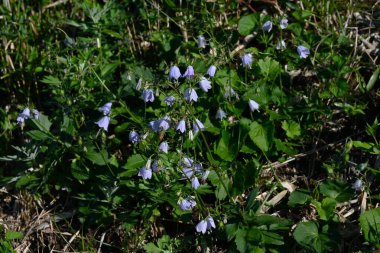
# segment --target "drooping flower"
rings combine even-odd
[[[185,90],[184,99],[189,102],[194,101],[196,102],[198,98],[198,96],[195,90],[191,88],[188,88]]]
[[[207,230],[209,230],[213,228],[216,228],[215,223],[212,217],[208,217],[205,219],[200,221],[196,226],[196,231],[200,233],[201,231],[203,235],[204,234],[205,234]]]
[[[272,28],[273,25],[271,21],[267,21],[263,24],[262,29],[265,31],[270,32]]]
[[[25,108],[18,116],[16,120],[17,120],[17,123],[23,123],[25,120],[30,118],[30,110],[29,108]]]
[[[251,67],[252,61],[253,63],[252,54],[248,53],[249,54],[244,54],[241,58],[242,62],[242,66],[245,67]]]
[[[232,87],[228,87],[226,90],[225,94],[224,92],[224,97],[226,98],[230,98],[237,95],[236,94],[236,93]]]
[[[158,132],[169,129],[171,121],[171,119],[167,116],[164,117],[160,119],[155,121],[151,121],[149,124],[153,131]]]
[[[34,118],[34,119],[38,119],[40,114],[40,112],[38,110],[34,109],[32,110]]]
[[[178,201],[179,207],[181,211],[185,211],[192,210],[196,205],[195,197],[194,196],[190,196],[188,197],[187,197],[183,199]]]
[[[164,141],[160,143],[159,147],[159,151],[163,152],[164,153],[168,153],[169,146],[168,145],[166,141]]]
[[[205,220],[201,220],[196,226],[196,230],[198,233],[202,232],[200,233],[205,234],[207,230],[207,221]]]
[[[183,77],[188,77],[186,78],[190,79],[194,77],[194,71],[193,67],[189,65],[186,70],[184,74],[183,73]]]
[[[149,167],[149,169],[145,166],[143,167],[139,170],[138,176],[141,176],[144,180],[147,179],[151,179],[152,175],[152,171]]]
[[[277,51],[278,50],[281,50],[286,49],[286,44],[284,40],[282,40],[278,42],[276,46]]]
[[[133,144],[141,142],[140,141],[140,136],[137,132],[133,131],[132,130],[129,134],[129,139]]]
[[[178,80],[178,79],[181,75],[179,68],[176,66],[172,66],[169,72],[169,78],[172,79]]]
[[[206,171],[203,171],[202,175],[202,179],[205,180],[206,180],[210,172],[209,170],[204,170]]]
[[[203,76],[199,83],[200,88],[201,88],[203,91],[208,92],[209,89],[211,89],[211,82],[205,78]]]
[[[216,66],[212,65],[208,68],[207,73],[209,77],[214,77],[216,72]]]
[[[215,117],[217,117],[215,118],[221,120],[226,117],[226,113],[221,109],[218,109],[218,110]]]
[[[173,96],[167,96],[164,100],[164,101],[167,105],[171,107],[171,105],[172,107],[175,101],[175,97]]]
[[[97,122],[95,123],[101,128],[102,128],[106,131],[108,131],[108,126],[110,121],[110,117],[108,116],[104,116]]]
[[[113,102],[109,102],[98,108],[98,109],[101,113],[102,111],[104,115],[109,115],[111,111],[112,103]]]
[[[161,168],[159,164],[158,160],[154,160],[153,164],[151,166],[153,172],[158,172],[162,169]]]
[[[352,188],[356,191],[361,191],[363,188],[363,184],[362,180],[358,179],[357,179],[352,186]]]
[[[207,229],[216,228],[215,223],[212,217],[211,216],[206,218],[207,225]]]
[[[205,128],[202,122],[197,119],[195,119],[195,121],[193,123],[193,129],[196,134],[200,129],[201,131]]]
[[[198,38],[198,47],[201,48],[205,48],[206,46],[206,41],[204,36],[203,35],[199,35]]]
[[[155,99],[153,90],[149,89],[145,90],[144,90],[142,94],[142,99],[143,97],[144,102],[153,102],[154,100]]]
[[[310,53],[310,50],[304,46],[301,45],[297,47],[297,51],[301,59],[302,58],[307,58]]]
[[[181,131],[179,132],[184,133],[186,131],[186,127],[185,120],[182,119],[178,124],[176,130]]]
[[[192,177],[191,184],[192,188],[195,189],[199,188],[200,184],[198,179],[199,178],[195,177],[193,179]]]
[[[194,161],[192,161],[194,160],[188,157],[184,157],[183,159],[183,163],[182,165],[187,167],[191,167],[192,166]]]
[[[284,18],[280,20],[280,28],[282,29],[286,29],[288,25],[288,20],[285,18]]]
[[[250,109],[252,112],[256,110],[259,111],[259,105],[256,101],[252,100],[249,100],[248,104],[249,104]]]

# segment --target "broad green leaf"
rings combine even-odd
[[[226,131],[224,131],[223,130],[221,139],[220,139],[215,152],[220,158],[226,161],[233,161],[235,158],[237,154],[237,152],[236,141],[232,140],[230,140],[230,133]]]
[[[238,228],[238,224],[234,223],[232,224],[227,224],[225,227],[225,229],[227,236],[228,241],[232,240],[235,236],[237,232]]]
[[[46,133],[39,130],[32,130],[28,132],[27,131],[27,135],[31,137],[31,138],[35,140],[39,140],[41,141],[45,140],[49,138],[49,134],[48,136]]]
[[[297,190],[292,192],[289,197],[288,202],[288,206],[293,207],[297,206],[298,205],[303,205],[311,200],[311,197],[308,191],[304,189],[299,189]]]
[[[122,172],[119,175],[119,177],[129,177],[137,174],[137,173],[136,169],[139,168],[143,167],[146,163],[147,161],[146,157],[143,156],[139,154],[136,154],[129,157],[126,164],[125,163],[124,168],[127,170]]]
[[[246,240],[247,232],[246,230],[242,229],[239,228],[236,233],[235,242],[237,248],[240,253],[246,253],[247,244]]]
[[[328,180],[320,185],[320,191],[324,196],[329,197],[334,199],[339,203],[343,202],[348,201],[354,196],[354,192],[350,185],[346,183],[334,180]]]
[[[270,143],[269,142],[267,136],[267,134],[263,126],[256,122],[253,122],[250,126],[250,130],[249,135],[251,139],[261,150],[265,152],[269,150]]]
[[[293,139],[300,136],[301,134],[301,128],[299,124],[296,122],[291,120],[289,121],[283,121],[282,124],[282,128],[286,131],[286,135],[290,138]]]
[[[103,149],[99,152],[98,152],[93,149],[88,149],[88,150],[86,154],[86,158],[88,159],[95,164],[100,166],[105,165],[108,163],[108,152],[104,149]]]
[[[245,35],[244,36],[252,33],[256,27],[257,25],[257,20],[255,15],[253,14],[245,16],[244,16],[240,18],[238,25],[238,31],[241,35]]]
[[[359,220],[361,228],[363,232],[363,234],[366,240],[374,245],[379,249],[380,249],[380,208],[374,208],[376,209],[369,210],[365,212],[360,216]]]
[[[32,122],[36,125],[38,129],[44,132],[49,132],[50,128],[52,124],[49,120],[48,117],[40,113],[38,119],[32,119]]]
[[[320,237],[319,236],[318,227],[316,223],[312,221],[307,221],[309,222],[303,222],[299,223],[294,231],[293,235],[298,244],[299,244],[307,249],[311,250],[315,252],[322,253],[323,251],[322,242]]]

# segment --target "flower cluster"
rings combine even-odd
[[[301,59],[303,58],[307,58],[310,53],[310,50],[306,47],[302,45],[298,45],[300,46],[297,46],[297,51]],[[245,67],[250,67],[252,63],[252,57],[250,54],[246,54],[241,58],[242,60],[242,66]],[[262,29],[266,32],[270,32],[273,28],[273,24],[271,20],[267,21],[262,25]],[[284,40],[282,38],[277,44],[275,48],[278,50],[282,50],[286,49],[286,44]],[[279,23],[279,25],[282,30],[287,28],[288,26],[288,21],[286,18],[282,18]]]

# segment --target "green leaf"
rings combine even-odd
[[[82,163],[76,159],[73,159],[71,163],[71,172],[74,178],[80,181],[89,179],[89,169]]]
[[[339,203],[343,202],[348,201],[354,196],[354,192],[350,185],[346,183],[334,180],[328,180],[320,185],[320,191],[324,196],[329,197],[336,200]]]
[[[233,239],[236,235],[238,228],[238,224],[234,223],[232,224],[228,224],[225,226],[225,230],[227,235],[227,240],[229,241]]]
[[[374,245],[379,249],[380,249],[380,208],[376,208],[376,209],[369,210],[365,212],[360,216],[359,220],[361,228],[363,232],[363,234],[366,240]]]
[[[107,164],[108,162],[108,152],[104,149],[103,149],[99,152],[98,152],[93,149],[88,149],[87,153],[86,154],[86,158],[88,159],[95,164],[98,165],[102,166]]]
[[[269,150],[270,143],[269,143],[266,131],[263,126],[256,122],[253,122],[250,126],[250,130],[249,135],[251,139],[261,150],[265,152]]]
[[[246,252],[247,244],[246,240],[247,232],[246,230],[242,229],[239,228],[236,233],[235,242],[237,248],[240,253],[244,253]]]
[[[284,243],[284,238],[280,235],[276,233],[267,231],[261,231],[262,237],[262,242],[266,244],[277,245],[283,245]]]
[[[113,73],[115,70],[120,64],[121,63],[111,63],[113,64],[108,64],[102,67],[101,72],[101,76],[104,77],[108,75]]]
[[[119,177],[129,177],[135,175],[136,175],[136,169],[139,168],[143,167],[146,163],[147,161],[146,157],[143,156],[139,154],[136,154],[129,157],[126,164],[124,165],[125,171],[119,174]]]
[[[323,251],[322,242],[320,237],[319,236],[318,227],[316,223],[312,221],[307,221],[309,222],[303,222],[299,223],[294,231],[293,235],[298,244],[306,248],[315,252],[322,253]]]
[[[236,158],[237,152],[236,141],[230,141],[230,133],[226,131],[224,131],[223,130],[221,139],[220,139],[215,152],[220,158],[226,161],[232,161]]]
[[[164,251],[159,248],[153,243],[149,243],[145,245],[144,248],[145,249],[147,253],[160,253]]]
[[[41,141],[45,140],[49,138],[49,135],[44,132],[43,132],[39,130],[32,130],[28,132],[27,131],[27,135],[31,137],[31,138],[35,140],[39,140]]]
[[[51,76],[46,76],[40,81],[43,83],[56,85],[60,85],[61,83],[61,82],[57,77]]]
[[[313,203],[315,206],[320,217],[320,219],[327,221],[331,219],[333,217],[335,209],[337,203],[335,199],[330,198],[327,198],[323,199],[322,203],[317,201],[313,201]]]
[[[32,122],[36,125],[38,129],[44,132],[49,132],[50,128],[52,124],[49,120],[48,117],[40,113],[38,119],[32,119]]]
[[[14,231],[7,231],[5,234],[5,240],[9,241],[11,240],[22,239],[24,235],[23,234],[22,232]]]
[[[241,35],[245,35],[244,36],[252,33],[256,27],[257,25],[257,20],[255,15],[253,14],[245,16],[244,16],[240,18],[238,25],[238,31]]]
[[[371,77],[366,86],[366,90],[368,91],[372,90],[377,81],[378,81],[380,72],[380,67],[378,67],[374,72]]]
[[[283,121],[282,123],[282,127],[286,132],[286,134],[289,138],[293,139],[300,136],[301,134],[301,128],[299,124],[297,122],[293,121]]]
[[[297,206],[298,205],[303,205],[311,200],[311,197],[308,191],[304,189],[299,189],[297,190],[292,192],[289,197],[288,202],[288,206],[293,207]]]
[[[262,59],[261,58],[258,62],[258,65],[260,69],[261,74],[266,78],[267,78],[270,80],[274,80],[281,72],[281,68],[279,62],[276,61],[267,56],[264,60]]]
[[[147,160],[145,157],[139,154],[135,154],[137,155],[132,155],[132,156],[128,158],[127,162],[124,167],[128,170],[133,170],[137,168],[139,168],[145,165]]]

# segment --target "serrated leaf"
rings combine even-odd
[[[293,139],[300,136],[301,134],[301,128],[299,124],[296,122],[291,120],[289,121],[283,121],[282,124],[282,128],[286,131],[286,135],[290,138]]]

